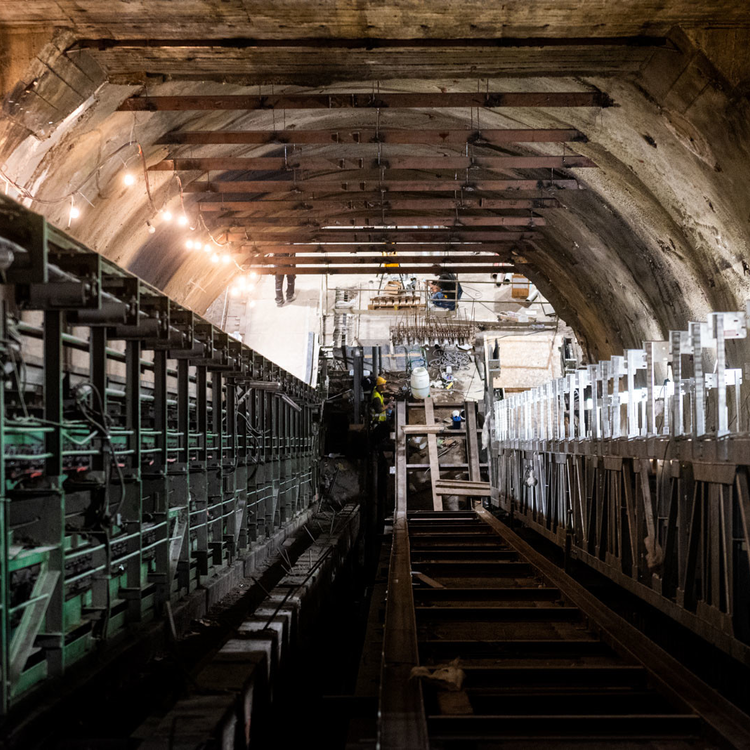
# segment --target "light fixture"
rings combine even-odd
[[[240,293],[240,292],[238,288],[234,286],[233,286],[229,288],[229,292],[230,296],[234,297],[238,297]]]
[[[193,241],[191,239],[187,239],[189,240],[186,240],[185,245],[187,249],[193,249],[194,245]]]
[[[251,271],[249,275],[249,279],[252,283],[258,279],[258,275],[256,271]]]
[[[219,261],[219,256],[215,253],[211,255],[211,262],[216,263],[220,262]]]
[[[164,221],[169,222],[172,220],[173,216],[171,212],[167,210],[163,210],[165,211],[162,211],[162,217]]]
[[[71,204],[69,212],[69,217],[71,221],[79,218],[80,214],[80,209],[72,203]]]
[[[247,285],[247,282],[244,276],[239,276],[236,283],[238,289],[245,289]]]
[[[227,253],[223,253],[221,256],[221,262],[226,265],[230,263],[231,261],[231,256]]]
[[[131,186],[135,184],[136,180],[135,176],[132,174],[128,172],[123,177],[123,181],[126,186]]]
[[[250,300],[249,305],[250,308],[254,308],[256,304],[255,300]]]
[[[181,226],[186,226],[188,223],[188,219],[186,215],[183,214],[178,217],[178,224]]]
[[[148,221],[146,221],[146,224],[149,234],[153,234],[156,232],[156,228]]]
[[[207,243],[203,245],[203,248],[204,252],[208,253],[212,252],[212,248],[210,244],[208,243]]]

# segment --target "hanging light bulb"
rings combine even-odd
[[[167,210],[163,210],[165,211],[162,211],[162,217],[165,222],[169,222],[172,220],[173,216],[171,212]]]
[[[239,296],[240,292],[240,291],[236,286],[232,286],[229,288],[229,292],[230,296],[235,297],[235,298]]]
[[[220,259],[219,260],[219,256],[215,253],[211,255],[211,262],[216,263],[218,263]]]
[[[153,234],[156,232],[156,228],[148,221],[146,221],[147,231],[148,229],[149,234]]]
[[[191,239],[187,239],[189,240],[186,240],[185,245],[187,249],[193,249],[194,245],[193,241]]]
[[[256,281],[258,279],[258,275],[256,271],[251,271],[249,275],[249,281],[252,282]]]
[[[255,300],[251,300],[249,303],[249,307],[252,308],[254,308],[256,304]]]
[[[203,245],[203,248],[204,252],[208,253],[212,252],[212,248],[210,244],[208,243],[207,243]]]
[[[186,215],[183,214],[178,217],[178,224],[181,226],[186,226],[188,223],[188,219]]]
[[[123,177],[123,181],[126,186],[131,186],[135,184],[136,180],[135,176],[131,173],[127,172]]]
[[[69,214],[69,218],[71,221],[79,218],[80,214],[80,209],[73,203],[71,203]]]
[[[231,261],[231,256],[227,253],[223,253],[221,256],[221,262],[226,265],[230,263]]]

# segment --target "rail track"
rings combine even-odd
[[[472,499],[465,511],[414,510],[409,507],[407,440],[421,427],[407,426],[407,405],[399,405],[396,438],[396,505],[386,613],[378,745],[385,750],[522,748],[645,747],[667,750],[682,748],[750,747],[750,719],[704,683]],[[466,472],[478,487],[482,484],[469,467],[479,465],[476,444],[471,445],[471,429],[466,432]],[[433,671],[450,666],[453,683],[438,682]],[[415,666],[433,674],[422,678],[411,676]],[[442,482],[439,466],[432,465],[433,481]]]

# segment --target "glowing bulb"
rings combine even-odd
[[[169,222],[172,220],[173,216],[171,212],[167,210],[162,212],[162,217],[164,221]]]
[[[191,239],[187,239],[185,245],[187,249],[193,249],[194,245],[193,241]]]
[[[153,234],[156,232],[156,228],[148,221],[146,223],[148,230],[149,234]]]
[[[125,173],[124,178],[123,176],[123,181],[126,186],[131,186],[135,184],[136,179],[134,175],[130,173]]]
[[[218,255],[214,253],[215,254],[211,255],[211,261],[214,263],[218,263],[219,261],[219,257]]]
[[[79,218],[80,214],[80,210],[74,205],[72,205],[70,209],[69,214],[71,220]]]
[[[231,261],[231,256],[227,253],[225,253],[221,255],[221,262],[226,265],[230,263]]]
[[[254,308],[256,303],[255,300],[251,300],[249,303],[249,307],[252,308]]]
[[[207,243],[203,245],[203,248],[204,252],[209,253],[213,250],[212,249],[211,244]]]
[[[234,297],[238,297],[240,293],[239,289],[237,287],[234,286],[230,287],[229,292],[230,296]]]
[[[184,214],[179,216],[178,220],[178,224],[181,226],[185,226],[188,222],[188,218]]]
[[[251,271],[249,275],[249,281],[253,282],[257,280],[258,276],[257,272],[253,271]]]

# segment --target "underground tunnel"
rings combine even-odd
[[[0,3],[0,260],[2,403],[0,482],[0,746],[9,750],[261,750],[311,742],[333,750],[750,747],[750,436],[748,316],[750,312],[750,9],[741,0],[557,0],[492,2],[395,0],[184,0],[30,0]]]

